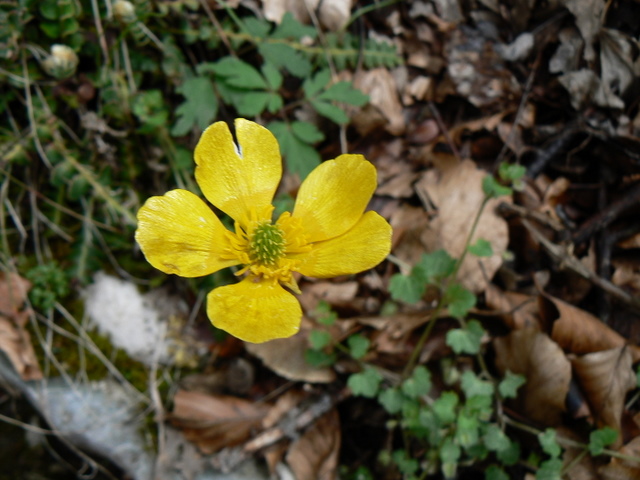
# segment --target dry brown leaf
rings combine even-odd
[[[619,452],[625,455],[639,459],[638,461],[634,461],[627,459],[612,458],[609,464],[602,467],[598,470],[601,480],[627,480],[640,478],[640,441],[640,437],[636,437],[620,449]]]
[[[303,325],[300,332],[293,337],[275,340],[260,344],[245,343],[247,351],[258,358],[269,368],[279,375],[290,380],[314,383],[331,383],[335,378],[335,373],[332,369],[327,367],[321,368],[312,366],[305,360],[305,352],[309,346],[307,339],[308,329]]]
[[[421,256],[426,250],[426,245],[423,244],[420,237],[423,231],[428,228],[429,220],[429,216],[423,208],[415,207],[406,204],[402,204],[392,212],[390,219],[390,223],[393,229],[393,251],[395,256],[404,262],[410,265],[417,263]],[[402,272],[406,274],[411,272]]]
[[[425,324],[431,317],[423,312],[416,312],[414,313],[399,313],[387,316],[369,317],[360,317],[356,319],[358,323],[372,327],[376,330],[371,338],[376,352],[390,354],[410,354],[412,347],[407,341],[413,331],[417,328]]]
[[[341,283],[326,281],[320,281],[312,283],[305,283],[302,287],[302,294],[297,297],[306,312],[312,312],[317,308],[319,303],[323,301],[335,307],[348,306],[352,303],[356,295],[359,286],[357,281],[350,281]]]
[[[544,323],[551,326],[551,338],[567,351],[576,354],[582,354],[591,353],[627,345],[627,341],[620,335],[591,314],[572,305],[543,292],[539,297],[540,313]],[[640,349],[636,346],[628,345],[634,362],[640,360]]]
[[[539,324],[538,304],[535,297],[530,295],[514,292],[505,292],[490,283],[485,290],[485,301],[488,307],[492,309],[497,310],[496,314],[501,318],[507,327],[511,329],[534,328],[540,329]]]
[[[444,170],[428,170],[416,184],[416,189],[421,198],[428,198],[438,211],[437,215],[430,223],[421,236],[422,243],[426,245],[428,251],[444,248],[455,258],[459,258],[465,247],[467,238],[484,197],[482,182],[487,173],[477,168],[472,160],[465,160]],[[458,273],[458,280],[468,289],[476,293],[482,292],[502,263],[502,256],[508,245],[508,229],[506,221],[494,212],[500,202],[509,201],[508,196],[489,200],[481,215],[471,244],[481,238],[491,243],[494,254],[490,257],[479,258],[472,255],[467,255]]]
[[[400,135],[404,133],[406,126],[403,110],[398,94],[395,80],[387,68],[377,68],[372,70],[358,72],[354,78],[354,86],[369,96],[369,105],[357,112],[352,119],[352,123],[361,134],[365,135],[382,124],[387,131],[394,135]]]
[[[286,460],[294,474],[297,480],[332,480],[336,478],[341,440],[341,433],[338,412],[334,409],[324,415],[297,440],[291,446],[286,456]]]
[[[27,294],[31,286],[30,282],[17,274],[18,273],[0,273],[0,349],[4,351],[18,374],[25,380],[34,380],[41,379],[42,375],[28,331],[24,328],[27,324],[30,312],[22,309],[27,298]]]
[[[622,347],[588,354],[572,360],[572,365],[599,429],[606,426],[619,431],[618,440],[611,448],[618,448],[622,443],[621,420],[626,394],[636,386],[636,377],[632,367],[632,356],[630,351],[627,347]]]
[[[186,438],[197,445],[204,454],[211,454],[224,448],[240,444],[249,438],[253,432],[260,428],[263,420],[269,410],[269,406],[230,396],[215,395],[179,390],[174,397],[174,407],[171,417],[171,423],[182,430]]]
[[[515,330],[505,337],[500,337],[493,340],[496,353],[496,365],[502,376],[508,371],[526,376],[526,382],[520,389],[512,407],[523,415],[534,421],[547,426],[556,426],[562,422],[561,414],[566,411],[565,404],[565,399],[568,392],[571,378],[571,366],[560,347],[545,334],[530,328]]]

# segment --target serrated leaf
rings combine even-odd
[[[235,107],[240,115],[250,117],[256,116],[262,113],[266,108],[272,96],[272,94],[268,92],[250,91],[238,97],[235,103]]]
[[[327,353],[322,350],[307,349],[304,354],[306,362],[311,365],[318,368],[331,366],[335,364],[337,358],[335,353]]]
[[[492,246],[490,242],[484,239],[480,238],[476,242],[475,244],[469,246],[468,250],[470,253],[479,257],[489,257],[493,255],[493,251]]]
[[[509,480],[510,478],[504,471],[502,468],[496,465],[490,465],[485,471],[485,480]]]
[[[444,391],[438,399],[436,399],[432,406],[433,411],[439,420],[445,425],[447,425],[454,422],[456,418],[456,409],[458,405],[459,399],[458,395],[452,391]]]
[[[510,441],[508,448],[497,452],[496,455],[499,461],[500,461],[505,465],[513,465],[520,460],[521,453],[520,444],[515,441]]]
[[[431,388],[431,375],[428,369],[421,365],[415,368],[411,376],[404,381],[401,386],[402,391],[407,397],[415,399],[427,394]]]
[[[497,424],[488,424],[486,427],[485,432],[483,436],[483,440],[484,444],[489,450],[493,451],[498,452],[506,450],[510,447],[511,442],[507,435],[501,430]]]
[[[502,196],[509,195],[512,193],[512,188],[501,185],[492,175],[488,175],[483,178],[482,184],[482,188],[485,195],[490,198],[494,198]]]
[[[347,340],[347,344],[350,350],[350,354],[353,358],[358,359],[362,358],[367,352],[370,345],[370,341],[366,338],[361,335],[357,334],[350,336]]]
[[[492,383],[481,379],[471,370],[466,370],[461,377],[461,387],[464,392],[467,399],[478,396],[479,397],[491,397],[494,392],[494,387]]]
[[[325,301],[320,301],[314,312],[317,321],[323,325],[330,326],[334,325],[337,320],[337,315],[332,309],[329,303]]]
[[[461,285],[456,283],[452,283],[447,288],[444,295],[444,300],[450,315],[457,318],[463,318],[466,316],[470,309],[474,307],[476,303],[476,298],[473,293]]]
[[[561,480],[562,478],[561,472],[562,474],[563,460],[556,458],[544,461],[536,473],[536,480]]]
[[[265,62],[261,69],[264,77],[267,83],[271,90],[276,91],[282,86],[283,76],[275,66],[268,62]]]
[[[393,275],[390,280],[389,287],[389,291],[393,300],[400,301],[411,304],[417,303],[423,296],[426,290],[426,283],[412,275],[403,275],[398,273]]]
[[[443,249],[439,249],[427,254],[423,254],[418,262],[414,267],[411,274],[414,275],[418,278],[422,278],[425,283],[431,284],[449,276],[453,273],[456,265],[456,260],[451,257],[447,251]]]
[[[615,442],[618,436],[618,432],[610,427],[604,427],[600,429],[595,430],[590,433],[589,442],[589,450],[592,456],[601,455],[606,447],[611,444]]]
[[[283,68],[288,71],[293,75],[300,78],[304,78],[308,76],[312,70],[312,66],[309,60],[291,46],[284,43],[273,43],[265,42],[258,45],[258,49],[263,58],[272,63],[279,68]]]
[[[501,179],[512,182],[522,179],[526,173],[526,169],[523,165],[513,164],[502,162],[499,166],[498,174]]]
[[[306,98],[310,100],[318,94],[328,83],[331,77],[330,69],[325,69],[318,72],[315,76],[307,78],[303,83],[303,89]]]
[[[316,100],[312,100],[311,103],[312,107],[321,115],[329,119],[335,123],[341,125],[349,123],[349,118],[345,112],[339,107],[330,103],[322,101]]]
[[[382,377],[378,371],[372,368],[366,368],[365,370],[359,373],[353,374],[348,378],[347,384],[354,396],[363,396],[369,398],[373,398],[377,395],[382,378]]]
[[[322,330],[311,330],[309,337],[309,342],[312,348],[316,350],[320,350],[330,344],[331,340],[331,336],[329,332]]]
[[[277,39],[287,39],[292,38],[299,40],[305,37],[309,37],[313,39],[317,36],[317,31],[315,27],[302,24],[294,18],[291,12],[286,12],[283,16],[280,23],[271,35],[270,38]]]
[[[180,86],[175,90],[185,96],[185,101],[177,107],[176,114],[178,118],[171,131],[171,135],[176,136],[181,136],[187,134],[195,125],[203,131],[212,121],[216,117],[218,108],[218,101],[210,79],[206,77],[193,77],[188,79]]]
[[[552,428],[548,428],[543,432],[538,435],[538,440],[544,452],[550,456],[555,458],[560,456],[562,450],[556,439],[556,430]]]
[[[476,320],[472,320],[467,323],[466,328],[454,329],[447,332],[446,338],[446,342],[453,350],[457,354],[463,353],[468,354],[477,354],[480,350],[481,340],[485,332],[480,323]]]
[[[417,460],[409,456],[405,450],[397,450],[392,453],[392,457],[394,461],[398,467],[401,473],[405,476],[410,476],[417,472],[419,465]]]
[[[498,387],[500,394],[503,398],[517,398],[517,389],[525,383],[526,383],[526,377],[519,374],[515,374],[508,370],[507,369],[505,376],[499,384]]]
[[[272,25],[268,22],[255,16],[242,17],[242,25],[244,28],[244,32],[254,37],[257,37],[258,39],[266,37],[271,29]]]
[[[290,125],[294,135],[304,142],[310,144],[314,144],[320,141],[324,140],[325,136],[316,126],[308,122],[302,121],[293,121]]]
[[[341,102],[356,106],[363,106],[369,101],[369,97],[358,89],[354,88],[351,82],[341,81],[343,82],[338,82],[330,86],[317,97],[318,100],[335,101]]]
[[[280,111],[283,105],[283,100],[281,96],[275,93],[270,93],[269,99],[267,103],[266,109],[271,113],[276,113]]]
[[[258,70],[246,62],[235,57],[227,56],[217,62],[212,68],[216,75],[223,78],[224,82],[230,86],[237,89],[260,90],[266,90],[268,87],[267,83]]]
[[[400,412],[402,409],[405,398],[403,394],[399,390],[395,388],[391,388],[384,390],[379,394],[378,399],[379,403],[383,406],[388,413],[394,415]]]
[[[317,166],[320,164],[320,156],[314,148],[297,137],[289,126],[283,122],[271,122],[266,127],[274,134],[280,145],[281,152],[285,160],[288,170],[292,173],[296,173],[303,179]]]

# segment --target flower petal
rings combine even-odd
[[[370,211],[365,213],[357,224],[341,236],[322,242],[314,244],[311,251],[297,257],[302,263],[295,269],[304,275],[319,278],[324,278],[358,273],[376,266],[389,254],[391,246],[392,229],[388,222],[376,212]]]
[[[135,237],[149,263],[159,270],[169,274],[175,274],[185,277],[193,277],[207,275],[226,267],[237,265],[239,261],[223,259],[219,256],[229,243],[225,234],[226,229],[210,208],[196,195],[186,190],[176,189],[163,195],[149,198],[137,213],[138,225]]]
[[[309,242],[318,242],[341,235],[354,226],[361,217],[377,186],[376,173],[375,167],[361,155],[344,154],[333,160],[324,162],[314,169],[303,182],[299,191],[292,216],[300,219]]]
[[[243,222],[254,207],[257,212],[270,205],[282,175],[282,163],[278,143],[269,130],[253,122],[243,119],[235,119],[235,129],[239,147],[234,144],[233,138],[225,122],[217,122],[208,127],[203,133],[195,149],[194,155],[197,166],[195,172],[196,180],[208,200],[214,205],[237,221]]]
[[[290,337],[298,332],[302,315],[302,311],[299,303],[295,296],[284,289],[276,282],[261,280],[257,277],[250,275],[238,283],[217,288],[209,293],[207,299],[207,313],[213,325],[242,340],[253,343],[261,343],[278,338]]]

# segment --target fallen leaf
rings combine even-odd
[[[261,427],[263,420],[270,408],[268,405],[252,402],[237,397],[218,395],[209,395],[204,393],[179,390],[174,397],[174,408],[170,418],[172,424],[181,429],[188,440],[196,444],[203,453],[210,454],[218,451],[224,448],[240,444],[250,438],[253,433]]]
[[[630,351],[626,346],[588,354],[571,361],[575,373],[578,379],[599,429],[606,426],[619,431],[617,442],[610,448],[618,448],[622,443],[621,420],[626,394],[636,386],[636,377],[632,367],[632,356]]]
[[[545,426],[556,426],[562,423],[562,414],[566,411],[565,402],[571,378],[571,364],[564,354],[560,347],[545,334],[530,328],[515,330],[506,336],[494,339],[494,344],[496,355],[496,366],[502,377],[508,371],[526,376],[526,382],[518,391],[518,396],[513,402],[513,408],[526,417]]]
[[[351,306],[357,292],[359,285],[357,281],[351,281],[339,283],[328,281],[319,281],[312,283],[305,283],[302,287],[302,293],[298,298],[303,307],[306,312],[311,313],[317,308],[319,303],[323,301],[334,307]]]
[[[22,308],[27,298],[27,294],[31,286],[30,282],[16,273],[8,273],[0,273],[0,349],[4,351],[12,365],[23,380],[34,380],[41,379],[42,375],[29,333],[25,328],[31,311]]]
[[[407,127],[397,89],[396,82],[387,68],[377,68],[372,70],[358,72],[353,79],[354,86],[369,96],[369,103],[367,107],[358,110],[352,119],[353,126],[363,135],[372,131],[380,122],[372,122],[371,116],[377,116],[384,120],[383,124],[385,129],[393,135],[402,135]]]
[[[420,197],[428,197],[437,210],[437,215],[429,224],[421,236],[421,240],[429,252],[444,247],[453,258],[460,257],[466,245],[466,241],[483,200],[482,180],[487,175],[485,171],[478,169],[473,161],[466,160],[444,169],[427,171],[417,183],[416,188]],[[481,238],[489,242],[494,253],[489,257],[479,258],[473,255],[467,255],[458,273],[458,280],[468,289],[476,293],[482,292],[502,263],[502,256],[508,245],[508,229],[506,221],[494,212],[499,203],[511,200],[507,197],[489,199],[481,215],[472,239],[471,244]]]
[[[549,326],[551,338],[567,351],[576,354],[582,354],[591,353],[627,345],[627,340],[588,312],[543,292],[539,298],[540,313],[544,323]],[[640,349],[636,346],[628,345],[634,362],[640,360]]]
[[[289,338],[275,340],[261,344],[254,344],[246,343],[247,351],[258,358],[269,368],[279,375],[290,380],[314,383],[331,383],[335,378],[335,373],[332,369],[327,367],[321,368],[310,365],[305,359],[305,352],[309,346],[307,339],[308,329],[302,327],[300,333]]]
[[[629,457],[634,457],[638,460],[634,461],[629,458],[618,458],[612,457],[610,463],[599,468],[598,471],[602,480],[627,480],[640,478],[640,437],[636,437],[620,449],[619,453],[626,455]]]
[[[286,460],[294,474],[297,480],[332,480],[336,478],[341,440],[340,422],[337,410],[333,409],[316,421],[311,427],[307,429],[301,437],[292,444],[286,456]]]
[[[538,305],[536,297],[531,295],[514,292],[505,292],[492,284],[489,284],[484,292],[485,296],[485,301],[488,307],[496,311],[494,314],[499,316],[509,329],[535,328],[539,329],[539,322]]]

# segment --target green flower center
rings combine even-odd
[[[249,251],[250,258],[257,263],[264,265],[273,265],[283,256],[285,249],[285,243],[284,232],[277,225],[273,225],[270,221],[266,221],[257,225],[253,231],[250,238]]]

